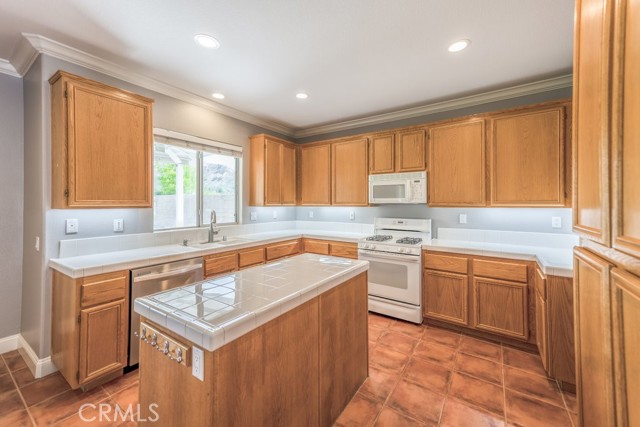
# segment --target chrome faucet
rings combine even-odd
[[[211,243],[215,242],[215,237],[219,232],[219,230],[215,229],[217,224],[217,216],[215,210],[212,209],[211,214],[210,225],[208,242],[206,243]]]

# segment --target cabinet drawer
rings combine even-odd
[[[468,262],[467,258],[436,254],[424,252],[424,261],[423,266],[425,269],[438,270],[458,273],[463,274],[467,274],[468,270]]]
[[[489,277],[499,279],[508,280],[526,283],[528,278],[527,275],[527,266],[523,264],[498,261],[479,260],[475,259],[473,261],[473,272],[474,276]]]
[[[329,242],[322,241],[316,240],[304,240],[304,252],[311,253],[327,255],[330,253]]]
[[[300,252],[300,241],[296,240],[269,246],[266,249],[266,257],[267,261],[275,260],[280,258],[297,254]]]
[[[332,243],[330,248],[331,252],[331,255],[341,257],[356,259],[358,258],[357,249],[357,244],[347,244],[349,243],[340,244]]]
[[[207,277],[237,270],[238,266],[238,257],[236,253],[231,253],[229,254],[214,255],[205,258],[205,276]]]
[[[82,308],[126,298],[127,293],[128,273],[123,271],[93,276],[84,278],[81,288],[81,304]]]
[[[265,253],[264,248],[260,248],[256,249],[252,249],[244,251],[238,253],[238,264],[239,268],[244,268],[255,265],[264,263],[265,259]]]

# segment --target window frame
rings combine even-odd
[[[203,170],[204,162],[204,155],[205,151],[195,148],[189,148],[196,152],[196,225],[192,226],[161,228],[155,228],[155,210],[156,206],[154,202],[152,221],[153,232],[157,232],[192,229],[196,228],[209,227],[211,223],[210,220],[204,218],[204,184],[203,180],[204,176]],[[242,224],[242,163],[242,157],[232,156],[228,155],[226,156],[234,158],[236,164],[235,173],[235,182],[236,186],[235,197],[235,222],[217,223],[217,226],[230,226]],[[154,155],[151,160],[155,162],[155,144],[160,143],[181,148],[180,145],[156,141],[154,132],[153,146]],[[155,167],[154,170],[154,185],[153,192],[155,198]],[[226,155],[226,154],[219,153],[219,155]]]

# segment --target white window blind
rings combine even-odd
[[[154,139],[156,142],[168,144],[205,152],[217,154],[221,154],[238,158],[242,158],[242,147],[230,144],[181,133],[158,128],[154,128]]]

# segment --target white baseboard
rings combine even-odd
[[[39,378],[43,377],[57,371],[58,370],[53,363],[50,357],[39,359],[33,350],[20,333],[18,336],[18,350],[22,356],[34,377]]]
[[[8,336],[4,338],[0,338],[0,354],[1,354],[18,349],[20,333],[14,335]]]

